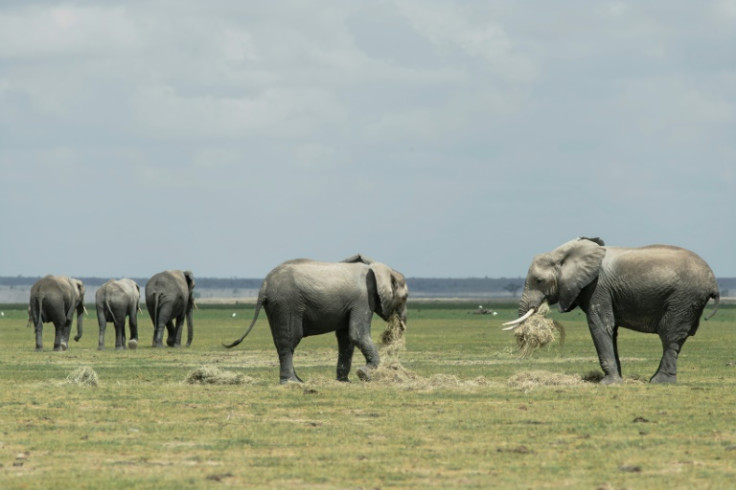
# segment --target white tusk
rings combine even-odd
[[[536,309],[532,308],[526,312],[523,316],[511,321],[501,324],[508,327],[501,330],[507,331],[505,330],[511,330],[517,327],[518,325],[526,320],[536,312]]]

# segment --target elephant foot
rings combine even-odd
[[[130,339],[128,342],[128,348],[131,349],[135,350],[137,347],[138,343],[137,339]]]
[[[164,348],[164,346],[162,342],[153,342],[152,347],[155,348]]]
[[[367,365],[361,367],[356,370],[356,374],[361,381],[368,382],[372,380],[372,375],[375,368]]]
[[[657,384],[669,384],[676,383],[677,379],[676,375],[669,375],[661,373],[657,373],[650,379],[650,383]]]
[[[43,348],[41,347],[36,347],[35,350],[37,352],[42,352],[43,350]]]
[[[284,378],[280,379],[280,384],[283,385],[290,383],[296,383],[303,384],[303,381],[297,377],[294,377],[290,378]]]
[[[623,383],[623,379],[618,375],[606,375],[600,380],[599,384],[604,385],[620,384]]]
[[[99,348],[97,349],[101,351],[105,349],[104,345],[100,345],[97,347]]]

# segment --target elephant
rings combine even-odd
[[[137,283],[131,279],[126,278],[118,280],[112,279],[103,284],[97,291],[95,296],[98,321],[99,325],[99,350],[104,350],[104,340],[107,321],[113,321],[116,333],[115,347],[119,350],[126,348],[125,341],[125,329],[126,315],[129,319],[130,339],[128,343],[128,348],[135,349],[138,343],[137,313],[140,309],[140,289]]]
[[[533,314],[545,300],[551,305],[558,303],[560,311],[568,312],[579,306],[586,315],[588,325],[604,375],[600,384],[622,383],[622,377],[617,342],[618,328],[622,327],[645,333],[655,333],[660,336],[663,352],[658,369],[649,381],[653,383],[674,383],[677,379],[677,358],[686,339],[696,333],[703,310],[710,299],[714,299],[714,307],[707,320],[717,312],[720,295],[714,274],[708,264],[694,252],[674,246],[657,244],[636,248],[606,246],[600,238],[579,237],[564,244],[552,251],[535,256],[529,269],[518,311],[520,318],[504,325],[517,325]]]
[[[82,281],[66,276],[47,275],[36,282],[31,289],[29,307],[29,319],[35,327],[36,345],[36,351],[43,351],[42,338],[43,323],[53,322],[55,329],[54,351],[68,350],[73,316],[76,309],[77,315],[77,335],[74,340],[79,342],[83,333],[83,316],[86,311],[84,304],[85,287]]]
[[[193,293],[195,281],[192,271],[168,270],[154,275],[150,278],[145,287],[146,305],[154,326],[153,347],[159,348],[163,346],[163,340],[164,326],[168,330],[167,345],[171,347],[180,347],[184,320],[186,320],[188,330],[187,347],[191,345],[193,338],[193,310],[195,305]],[[176,326],[173,325],[176,319]]]
[[[337,381],[348,382],[355,345],[359,348],[366,360],[366,366],[358,370],[358,376],[365,379],[370,377],[370,371],[378,367],[380,361],[378,352],[371,338],[371,323],[374,312],[387,322],[392,315],[398,315],[402,328],[406,326],[408,289],[404,275],[383,264],[359,254],[338,262],[323,262],[306,259],[290,260],[279,265],[270,271],[260,287],[253,320],[244,335],[239,339],[223,346],[230,348],[240,344],[253,328],[263,306],[265,310],[280,363],[280,384],[291,381],[302,382],[293,368],[293,353],[302,338],[334,331],[338,342]]]

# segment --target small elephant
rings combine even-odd
[[[164,326],[168,330],[167,345],[171,347],[180,347],[184,321],[185,317],[188,330],[187,347],[191,345],[193,338],[193,309],[195,305],[193,293],[195,285],[194,277],[191,271],[168,270],[157,274],[150,278],[145,287],[146,305],[154,326],[153,347],[163,347],[163,340]],[[176,319],[176,326],[173,325]]]
[[[112,321],[114,325],[116,334],[115,348],[119,350],[125,349],[125,329],[126,315],[129,319],[130,339],[128,343],[129,348],[136,349],[138,342],[137,314],[139,310],[140,292],[138,284],[131,279],[126,278],[118,280],[109,280],[98,289],[95,296],[99,328],[99,350],[104,349],[104,340],[107,321]]]
[[[85,287],[82,281],[65,276],[47,275],[36,282],[31,288],[29,308],[29,319],[35,327],[36,345],[36,351],[43,351],[42,338],[43,323],[53,322],[55,329],[54,351],[67,350],[73,317],[75,310],[77,314],[77,335],[74,341],[80,341],[83,331],[83,315],[86,311],[84,304]]]
[[[280,383],[303,381],[296,375],[293,365],[293,353],[302,338],[334,331],[338,342],[337,380],[347,382],[355,346],[359,347],[368,365],[357,373],[367,375],[368,371],[379,366],[379,355],[371,337],[371,322],[374,312],[387,321],[393,315],[398,315],[405,328],[408,288],[404,276],[384,264],[376,262],[362,255],[357,255],[337,263],[321,262],[305,259],[287,261],[274,268],[266,277],[260,288],[253,320],[246,332],[239,340],[224,346],[230,348],[240,344],[253,328],[262,306],[265,310],[280,363]]]
[[[703,310],[710,298],[714,299],[715,306],[708,319],[716,313],[720,296],[714,273],[703,259],[691,251],[668,245],[652,245],[638,248],[606,247],[600,238],[578,238],[562,245],[553,251],[535,256],[529,269],[519,307],[520,318],[506,325],[518,324],[533,313],[545,300],[550,304],[558,303],[561,312],[568,312],[578,306],[584,311],[604,375],[601,384],[622,383],[621,369],[617,343],[618,328],[623,327],[641,332],[658,334],[661,340],[663,353],[658,369],[651,379],[652,383],[676,383],[677,358],[686,339],[696,333]]]

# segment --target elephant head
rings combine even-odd
[[[587,286],[597,280],[603,258],[606,254],[603,241],[598,238],[588,238],[582,237],[566,243],[552,251],[535,256],[529,269],[519,307],[519,314],[521,318],[508,324],[519,323],[533,314],[545,300],[550,305],[558,303],[561,311],[566,312],[571,310],[578,306],[578,298]]]
[[[388,321],[393,314],[398,315],[401,322],[402,329],[406,327],[407,311],[408,288],[404,275],[379,262],[372,262],[369,267],[375,278],[376,290],[378,301],[375,311],[383,320]]]

